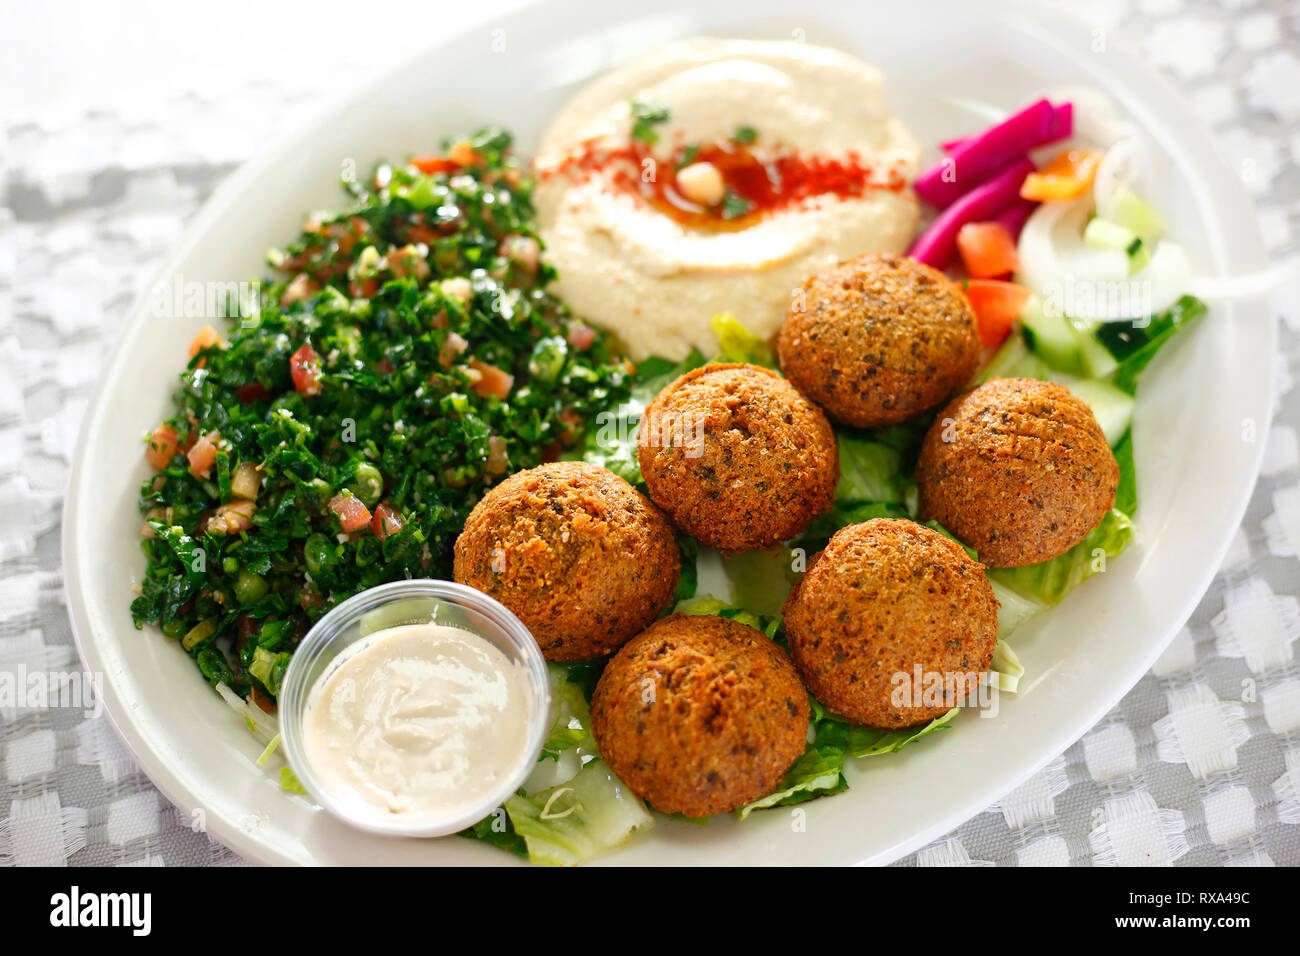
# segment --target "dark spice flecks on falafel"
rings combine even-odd
[[[680,554],[672,527],[660,511],[623,479],[602,468],[582,462],[556,462],[514,474],[490,491],[472,511],[454,547],[454,579],[489,594],[514,612],[533,633],[548,660],[582,660],[610,653],[651,623],[671,603],[680,573]]]
[[[982,568],[954,540],[909,520],[875,519],[840,529],[815,559],[783,609],[791,656],[812,695],[832,712],[865,726],[892,730],[927,723],[968,700],[991,663],[997,634],[997,601]]]
[[[1120,478],[1117,462],[1090,407],[1059,384],[1031,379],[994,379],[954,399],[939,414],[924,441],[917,468],[920,516],[924,520],[934,519],[976,551],[983,562],[993,567],[1013,567],[1044,562],[1067,552],[1097,526],[1112,507]]]
[[[759,366],[718,362],[686,373],[664,388],[646,408],[638,434],[638,460],[650,497],[671,516],[676,524],[701,542],[727,553],[767,548],[801,534],[815,518],[831,509],[840,472],[836,439],[824,414],[779,374]]]
[[[975,316],[964,294],[943,273],[905,257],[882,253],[867,253],[812,276],[797,294],[777,339],[781,368],[789,380],[836,421],[861,428],[896,424],[938,405],[969,381],[978,363],[980,347]]]
[[[715,616],[674,614],[655,623],[620,649],[603,672],[592,699],[592,727],[600,752],[613,771],[632,789],[660,811],[702,817],[735,809],[773,792],[788,768],[805,750],[810,713],[806,692],[787,654],[761,632],[735,621]]]

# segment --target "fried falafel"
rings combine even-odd
[[[454,580],[489,594],[513,611],[531,631],[548,659],[559,661],[584,659],[609,654],[652,622],[672,601],[682,565],[673,529],[660,511],[628,483],[608,470],[582,462],[555,462],[515,474],[488,492],[473,510],[454,546]]]
[[[682,529],[703,543],[728,553],[767,548],[802,533],[813,520],[831,509],[840,470],[835,437],[823,413],[776,372],[752,364],[714,363],[686,373],[664,388],[645,409],[638,436],[638,459],[649,495]]]
[[[993,567],[1013,567],[1044,562],[1067,552],[1099,524],[1113,505],[1120,478],[1119,466],[1090,407],[1059,384],[1031,379],[994,379],[954,399],[939,414],[923,443],[917,467],[920,517],[935,520],[978,553],[981,561]]]
[[[836,421],[861,428],[896,424],[938,405],[969,381],[978,363],[980,348],[976,318],[965,296],[946,276],[934,269],[904,257],[882,253],[867,253],[810,277],[797,295],[778,336],[779,365],[789,380]]]
[[[812,563],[782,609],[792,658],[812,695],[834,713],[865,726],[892,730],[927,723],[966,700],[991,664],[997,633],[997,601],[982,568],[954,540],[909,520],[875,519],[841,528]]]
[[[591,703],[592,729],[601,753],[614,773],[659,811],[700,817],[737,808],[772,793],[791,764],[805,751],[810,714],[807,694],[787,654],[761,632],[732,620],[716,616],[675,614],[661,620],[627,643],[612,659],[599,680]]]

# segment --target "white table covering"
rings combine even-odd
[[[386,30],[383,44],[357,44],[339,24],[354,8],[335,4],[219,6],[219,14],[168,3],[121,17],[104,5],[62,2],[9,8],[0,17],[0,672],[79,670],[61,590],[59,527],[61,498],[88,392],[130,306],[198,206],[237,164],[317,104],[427,42],[419,30]],[[1282,300],[1281,355],[1279,399],[1258,487],[1220,574],[1190,620],[1151,672],[1086,736],[1004,800],[903,862],[921,865],[1129,865],[1172,864],[1295,865],[1300,862],[1300,675],[1295,644],[1300,632],[1300,391],[1300,287],[1297,281]],[[1292,0],[1095,0],[1068,5],[1161,69],[1188,95],[1254,196],[1269,249],[1280,261],[1300,250],[1300,10]],[[104,717],[29,701],[0,705],[0,864],[226,865],[241,861],[191,827],[144,778]],[[420,6],[414,22],[436,23],[435,12]]]

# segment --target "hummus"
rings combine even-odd
[[[692,347],[716,355],[710,319],[730,311],[754,334],[766,339],[778,331],[796,290],[809,275],[866,250],[903,252],[913,237],[920,213],[910,187],[921,161],[919,147],[886,105],[880,71],[845,54],[799,43],[698,39],[682,42],[632,62],[589,85],[555,118],[536,157],[536,207],[547,260],[560,274],[554,289],[577,314],[617,335],[635,361],[652,354],[681,360]]]

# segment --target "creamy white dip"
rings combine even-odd
[[[508,657],[487,639],[459,627],[416,623],[383,629],[355,644],[309,694],[303,734],[304,753],[322,784],[357,812],[414,824],[449,819],[478,805],[516,769],[527,744],[529,715],[523,682]]]
[[[920,213],[910,185],[917,173],[921,151],[887,105],[880,71],[846,54],[801,43],[698,39],[676,44],[613,71],[585,88],[555,117],[535,160],[539,183],[535,198],[547,259],[560,272],[555,290],[579,315],[619,335],[634,360],[652,354],[681,359],[693,345],[710,354],[717,351],[709,320],[722,311],[733,312],[750,331],[766,339],[780,327],[796,288],[812,273],[868,250],[904,251],[911,242]],[[856,196],[826,192],[752,218],[742,229],[712,230],[683,223],[626,187],[627,169],[574,167],[574,155],[635,145],[633,102],[662,104],[670,118],[654,125],[649,166],[638,156],[634,176],[675,176],[684,145],[729,144],[743,127],[757,133],[747,150],[764,162],[792,153],[819,161],[851,159],[869,172],[872,185]],[[716,197],[718,184],[711,168],[689,169],[678,189]]]

